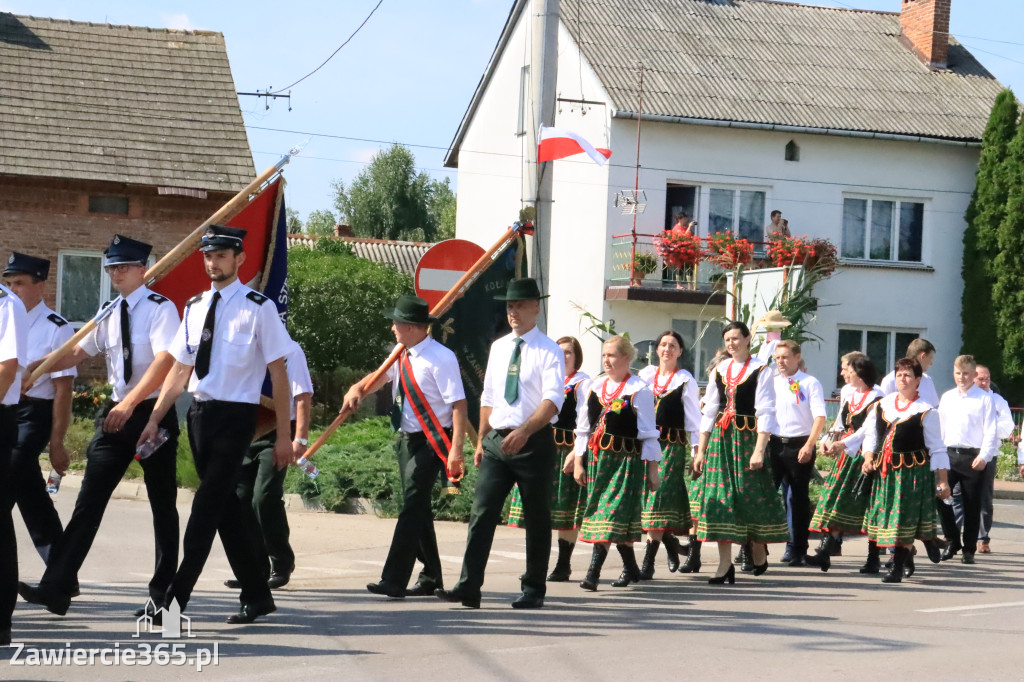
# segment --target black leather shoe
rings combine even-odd
[[[941,561],[947,561],[951,559],[956,556],[956,554],[962,550],[962,545],[958,542],[951,542],[946,549],[942,552],[941,557]]]
[[[410,588],[405,591],[405,597],[416,597],[433,596],[438,587],[435,583],[426,583],[418,581]]]
[[[22,582],[18,582],[18,592],[22,599],[29,603],[41,605],[45,607],[47,611],[60,616],[64,616],[70,607],[71,597],[54,595]]]
[[[267,582],[268,587],[273,590],[278,589],[286,585],[290,580],[291,572],[273,572]]]
[[[904,577],[908,578],[912,577],[916,570],[916,566],[914,560],[914,555],[910,554],[907,558],[904,565]]]
[[[961,560],[962,564],[975,564],[975,557],[974,553],[964,551],[962,555]]]
[[[864,574],[876,574],[880,572],[881,568],[881,564],[879,556],[876,554],[873,556],[869,555],[864,565],[859,569],[859,573]]]
[[[12,641],[12,634],[10,629],[0,629],[0,646],[9,646]]]
[[[752,546],[750,542],[744,545],[745,550],[743,556],[743,560],[741,564],[741,570],[744,572],[752,572],[755,567],[753,556]]]
[[[926,550],[929,560],[933,563],[938,564],[941,560],[941,549],[938,543],[934,540],[927,540],[922,542]]]
[[[230,589],[241,589],[242,586],[240,581],[236,579],[230,579],[223,582],[224,586]]]
[[[721,576],[709,578],[708,581],[709,584],[725,584],[727,581],[729,585],[735,584],[735,566],[730,564],[729,568],[725,574]]]
[[[765,573],[768,569],[769,563],[766,558],[765,562],[759,566],[755,564],[752,570],[752,574],[755,576],[759,576]]]
[[[154,625],[162,625],[162,619],[163,611],[159,609],[162,607],[153,606],[153,602],[151,601],[145,606],[136,610],[133,615],[137,618],[141,618],[146,615],[150,616]],[[162,601],[156,603],[163,603]]]
[[[544,598],[530,595],[523,594],[516,599],[511,604],[512,608],[519,609],[538,609],[543,607],[544,603]]]
[[[472,597],[466,596],[455,590],[447,590],[438,588],[433,594],[443,601],[452,602],[459,602],[466,607],[475,609],[480,608],[481,598],[479,595]]]
[[[398,585],[381,580],[376,583],[370,583],[366,585],[366,589],[371,593],[397,599],[403,599],[406,595],[406,590]]]
[[[794,554],[792,558],[788,564],[789,567],[804,567],[808,565],[806,561],[806,556],[802,554]]]
[[[258,602],[246,604],[242,604],[238,613],[227,618],[226,622],[230,624],[246,624],[254,622],[258,617],[272,613],[276,611],[276,606],[272,598]]]

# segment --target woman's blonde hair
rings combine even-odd
[[[622,336],[613,336],[605,341],[604,345],[612,344],[617,353],[626,357],[631,361],[634,359],[636,351],[634,347],[629,340]]]

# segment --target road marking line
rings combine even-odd
[[[919,609],[918,612],[925,613],[953,612],[977,610],[982,609],[1008,608],[1024,606],[1024,601],[1012,602],[1003,603],[968,606],[947,607],[928,609]]]

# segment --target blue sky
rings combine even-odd
[[[456,172],[442,168],[443,158],[493,49],[513,0],[385,0],[361,32],[317,73],[293,88],[292,110],[280,99],[265,110],[263,101],[248,96],[240,99],[257,170],[261,170],[306,136],[293,132],[272,132],[261,128],[312,132],[388,143],[395,141],[435,148],[413,147],[418,166],[435,177],[456,179]],[[292,1],[288,2],[185,0],[107,0],[0,0],[0,11],[77,20],[157,27],[215,30],[224,33],[238,91],[284,87],[314,69],[335,50],[377,4],[377,0]],[[951,30],[999,80],[1019,93],[1024,92],[1024,39],[1018,30],[1024,23],[1024,4],[1018,0],[952,0]],[[350,181],[382,145],[373,142],[315,137],[288,169],[288,203],[303,214],[332,205],[332,180]],[[817,4],[875,10],[899,11],[900,0],[820,0]]]

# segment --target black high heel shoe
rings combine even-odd
[[[755,564],[752,573],[755,576],[759,576],[765,573],[768,569],[769,563],[766,558],[765,562],[759,566]]]
[[[735,565],[731,564],[727,572],[723,575],[719,577],[713,577],[708,579],[708,584],[713,584],[720,585],[725,583],[734,584],[735,582]],[[765,567],[768,566],[766,562]]]

